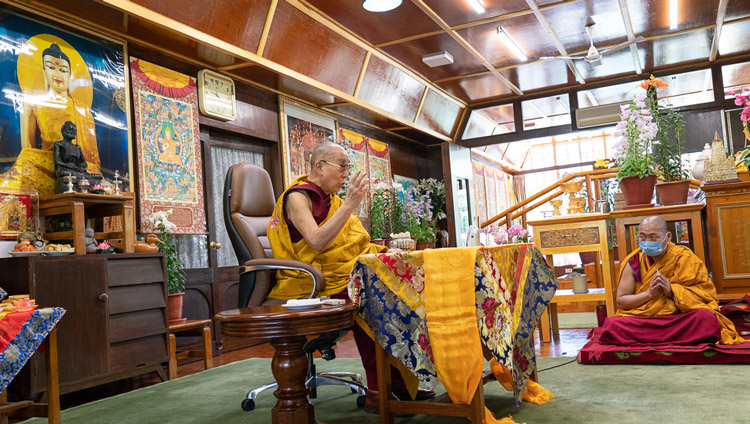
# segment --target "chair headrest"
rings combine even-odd
[[[246,216],[255,217],[269,217],[273,214],[273,210],[275,206],[275,199],[271,179],[266,170],[258,166],[247,163],[233,165],[231,187],[230,213],[238,213]]]

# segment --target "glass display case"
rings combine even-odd
[[[35,238],[38,232],[41,236],[39,222],[39,196],[37,191],[28,189],[6,188],[0,186],[0,240],[16,240],[20,234],[30,232],[29,239]]]

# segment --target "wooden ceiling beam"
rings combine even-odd
[[[627,0],[619,0],[620,11],[626,31],[627,37],[630,42],[634,41],[636,37],[635,36],[634,31],[627,4]],[[638,55],[638,51],[636,43],[632,43],[630,47],[631,54],[635,68],[636,74],[640,75],[643,71],[640,63],[640,59]]]
[[[526,2],[533,11],[535,16],[552,40],[558,51],[561,55],[566,57],[569,56],[561,41],[551,26],[551,25],[541,12],[534,0],[526,0]],[[568,67],[580,84],[586,84],[585,80],[573,63],[572,59],[564,59]]]
[[[413,3],[419,8],[467,51],[484,65],[489,71],[514,92],[519,95],[525,94],[508,79],[497,71],[494,66],[465,39],[455,31],[451,29],[449,25],[434,11],[421,0],[412,0]]]
[[[719,5],[717,10],[716,27],[714,33],[711,47],[711,51],[709,57],[709,62],[713,62],[715,60],[718,53],[718,43],[719,45],[724,19],[726,14],[726,10],[728,5],[728,0],[720,0]]]

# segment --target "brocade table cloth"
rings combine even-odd
[[[512,371],[515,403],[519,406],[528,381],[536,365],[533,337],[539,318],[554,295],[558,282],[553,271],[533,244],[514,244],[479,248],[474,265],[477,325],[482,343],[492,354],[496,360]],[[363,255],[359,258],[350,275],[349,294],[353,302],[359,305],[359,315],[372,331],[381,346],[405,365],[427,388],[434,388],[438,382],[427,327],[424,287],[424,266],[423,251]]]
[[[0,318],[0,366],[0,392],[4,391],[21,369],[64,315],[66,309],[60,308],[44,308],[33,311],[9,313]]]

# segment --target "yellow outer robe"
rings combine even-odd
[[[745,341],[740,337],[731,321],[720,313],[715,286],[708,276],[707,270],[704,264],[689,248],[669,242],[666,253],[652,265],[646,267],[645,256],[639,247],[623,261],[618,281],[621,277],[627,263],[633,256],[639,255],[640,269],[639,276],[641,284],[636,281],[635,295],[649,290],[649,283],[658,270],[669,280],[673,293],[672,300],[663,294],[636,308],[616,311],[618,316],[661,316],[687,312],[701,308],[713,310],[721,326],[721,337],[718,344],[740,344]]]
[[[338,235],[324,251],[315,250],[303,239],[295,243],[291,242],[289,230],[283,215],[285,195],[290,188],[302,182],[308,175],[303,175],[295,180],[279,198],[270,221],[267,232],[274,258],[299,260],[313,265],[322,271],[325,278],[325,287],[317,296],[327,296],[339,293],[347,288],[351,271],[358,257],[364,254],[385,252],[387,247],[371,244],[369,235],[358,218],[351,214]],[[288,299],[309,297],[313,287],[313,281],[307,274],[296,271],[279,270],[277,274],[277,281],[268,296],[269,298]],[[331,195],[331,206],[327,216],[321,225],[328,221],[344,202],[338,195]]]

